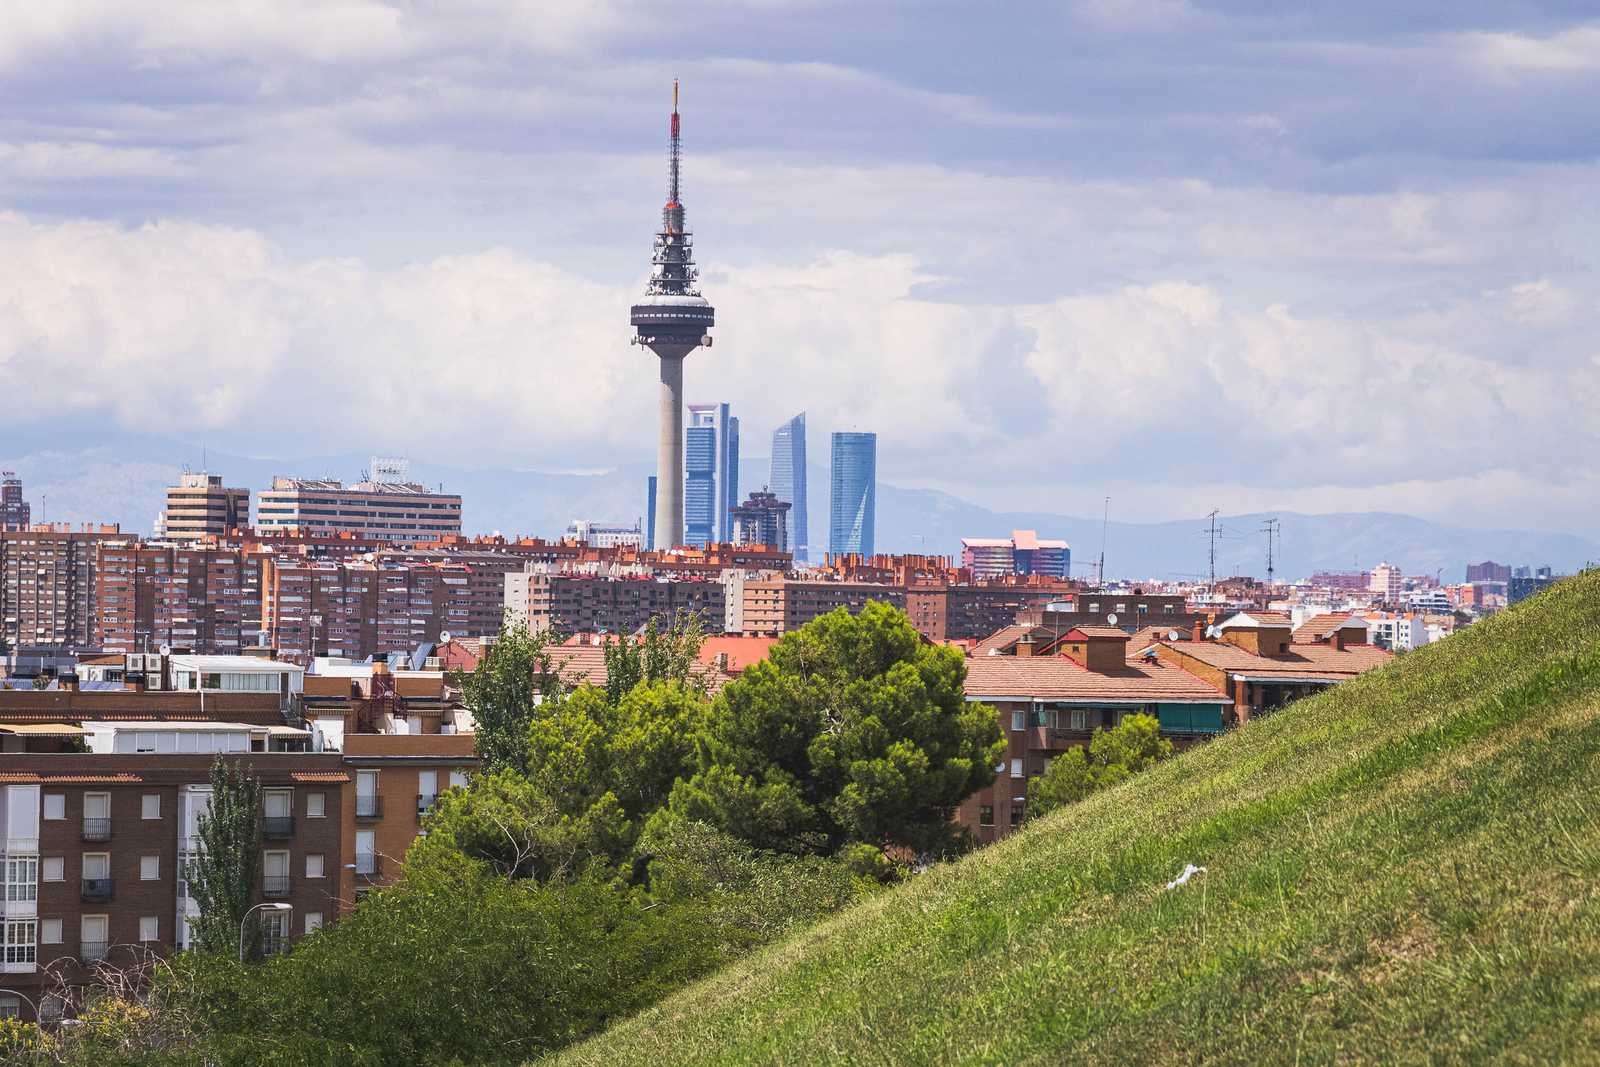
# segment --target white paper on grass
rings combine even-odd
[[[1207,868],[1203,866],[1197,866],[1191,863],[1187,865],[1181,874],[1174,880],[1166,884],[1166,889],[1171,890],[1187,884],[1194,875],[1206,873]]]

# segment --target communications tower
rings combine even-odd
[[[631,307],[630,321],[636,332],[631,342],[646,347],[658,358],[660,378],[655,543],[658,548],[670,548],[683,543],[684,427],[683,361],[694,348],[713,344],[708,330],[714,325],[714,309],[696,287],[698,272],[693,259],[692,236],[685,226],[685,212],[680,197],[680,120],[678,110],[678,84],[675,79],[670,123],[668,196],[662,212],[662,226],[654,241],[651,273],[644,299]]]

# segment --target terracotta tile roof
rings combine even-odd
[[[595,645],[561,645],[550,649],[551,658],[556,667],[556,672],[567,686],[574,687],[585,682],[603,688],[608,678],[603,647]],[[705,684],[708,691],[714,694],[735,676],[721,672],[713,664],[701,663],[695,667],[696,674]]]
[[[1159,641],[1167,641],[1169,633],[1176,632],[1180,634],[1179,640],[1187,640],[1187,632],[1183,627],[1152,625],[1141,628],[1129,638],[1127,649],[1130,655]]]
[[[121,773],[97,775],[91,774],[41,774],[30,772],[0,772],[0,782],[27,782],[97,784],[138,783],[144,780],[142,776],[131,773]]]
[[[1350,612],[1322,613],[1309,619],[1292,633],[1292,640],[1296,643],[1312,643],[1325,639],[1336,630],[1341,628],[1353,618]]]
[[[1127,640],[1129,636],[1128,632],[1117,627],[1098,625],[1083,625],[1073,627],[1067,631],[1066,638],[1070,638],[1073,634],[1080,634],[1089,639],[1104,639]]]
[[[1280,612],[1245,610],[1237,613],[1235,617],[1242,616],[1252,621],[1258,626],[1269,627],[1292,627],[1292,618]]]
[[[1004,652],[1012,648],[1021,636],[1030,628],[1019,624],[1012,624],[978,641],[971,651],[973,656],[987,655],[992,648]]]
[[[1291,651],[1281,656],[1261,656],[1224,642],[1203,641],[1164,645],[1179,656],[1187,656],[1213,667],[1233,673],[1290,679],[1303,678],[1310,680],[1345,679],[1384,665],[1392,659],[1391,653],[1371,645],[1350,645],[1340,650],[1330,645],[1312,644],[1291,645]]]
[[[1045,700],[1091,700],[1161,702],[1230,702],[1225,694],[1178,667],[1149,662],[1129,663],[1115,671],[1099,672],[1089,670],[1064,657],[981,656],[968,660],[965,693],[972,698],[1033,698]]]
[[[350,778],[348,774],[341,772],[292,772],[290,776],[292,780],[302,782],[319,783],[349,782]]]
[[[705,637],[697,658],[703,663],[714,667],[718,653],[726,653],[728,658],[728,671],[738,673],[751,664],[766,659],[778,638],[735,635]]]

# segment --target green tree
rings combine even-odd
[[[669,805],[674,816],[708,823],[765,850],[832,853],[848,841],[909,849],[922,854],[942,854],[963,848],[967,841],[951,821],[955,808],[971,793],[991,782],[1003,745],[994,709],[964,700],[965,660],[957,650],[925,644],[903,611],[873,601],[856,616],[841,608],[811,623],[776,644],[768,660],[753,666],[719,693],[696,752],[697,772],[673,788]]]
[[[1042,817],[1059,808],[1077,802],[1095,791],[1109,787],[1144,770],[1172,753],[1172,743],[1160,735],[1159,721],[1154,716],[1133,713],[1111,730],[1097,729],[1088,746],[1070,749],[1053,759],[1047,772],[1029,781],[1026,814],[1029,820]]]
[[[703,626],[698,614],[690,614],[681,618],[664,631],[660,629],[654,616],[648,620],[644,632],[637,641],[621,637],[608,641],[604,647],[607,673],[606,695],[613,707],[621,702],[622,697],[640,684],[673,681],[704,694],[706,689],[701,675],[696,669],[698,652],[704,640]]]
[[[563,691],[555,648],[559,641],[551,631],[532,632],[521,622],[507,624],[493,643],[487,644],[475,669],[469,673],[458,671],[453,676],[475,721],[475,743],[483,771],[490,772],[506,768],[525,772],[527,764],[527,730],[541,699],[558,699]]]
[[[203,952],[232,955],[238,952],[241,925],[253,903],[261,864],[261,799],[259,782],[237,761],[218,756],[214,759],[210,772],[211,797],[208,811],[198,818],[199,853],[190,860],[186,874],[189,890],[198,905],[200,914],[194,925],[194,945]],[[246,932],[249,946],[259,942],[258,927]]]

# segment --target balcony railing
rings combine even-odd
[[[433,808],[437,800],[437,794],[418,794],[417,799],[417,815],[422,816],[428,814]]]
[[[356,874],[375,878],[380,872],[380,857],[374,853],[361,853],[357,852],[355,863]]]
[[[101,962],[106,958],[109,944],[105,941],[84,941],[80,943],[78,957],[81,963],[87,965]]]
[[[356,807],[355,816],[359,819],[381,819],[383,815],[382,796],[375,795],[357,795],[355,803]]]
[[[112,900],[114,895],[114,878],[86,878],[82,880],[81,893],[81,901],[87,903],[100,903]]]
[[[292,878],[288,876],[264,876],[263,881],[263,896],[270,898],[278,898],[290,896],[292,888]]]
[[[112,834],[112,820],[108,818],[91,818],[87,817],[83,820],[81,840],[85,842],[101,842],[110,841]]]
[[[292,816],[264,817],[262,827],[263,837],[269,839],[283,839],[292,837],[294,833],[295,820]]]

